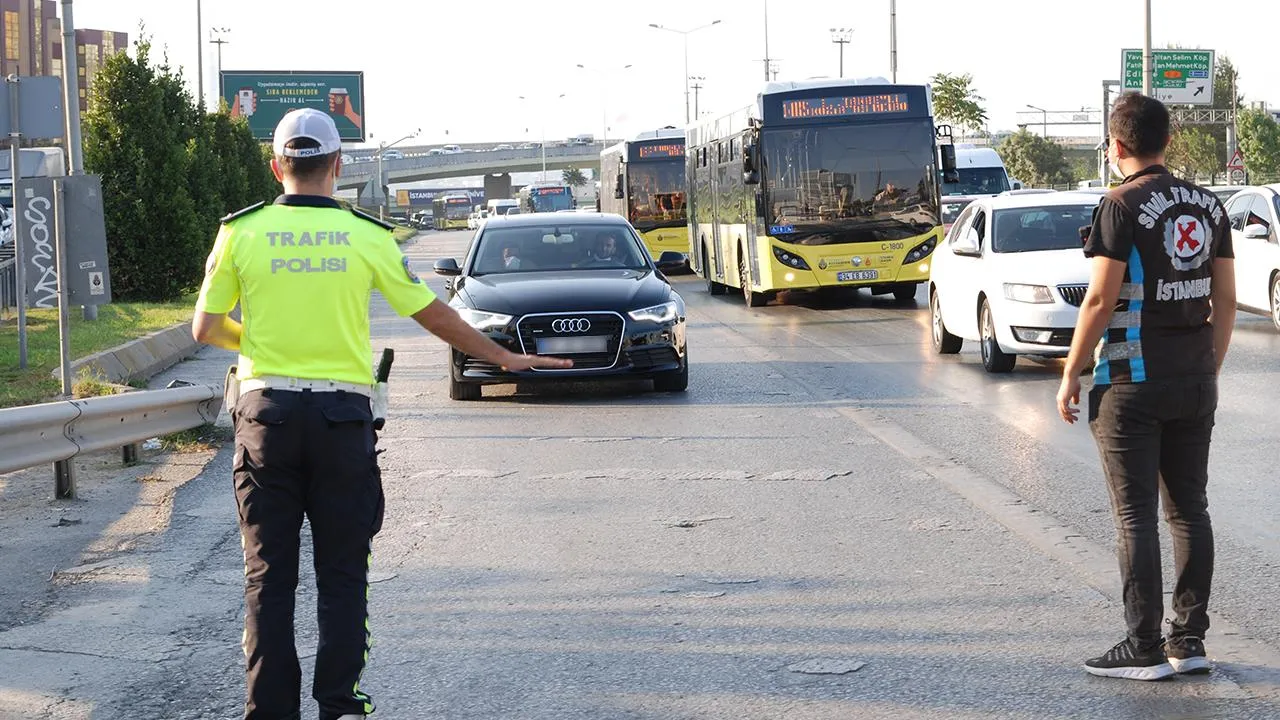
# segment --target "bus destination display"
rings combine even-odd
[[[564,187],[545,187],[534,189],[534,194],[539,196],[550,195],[562,195],[568,193],[568,188]]]
[[[799,99],[789,99],[782,102],[782,119],[803,119],[901,113],[905,113],[910,111],[907,93],[887,93],[885,94]]]
[[[638,151],[638,155],[639,159],[661,158],[677,158],[684,157],[685,153],[685,145],[677,143],[669,143],[671,144],[648,145],[639,146]]]
[[[445,199],[446,204],[464,204],[469,205],[471,201],[469,197],[450,197]]]

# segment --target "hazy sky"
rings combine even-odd
[[[648,27],[649,22],[686,30],[719,19],[722,23],[688,36],[689,74],[706,77],[699,104],[702,111],[726,112],[749,104],[764,78],[765,0],[647,0],[635,3],[492,0],[482,3],[429,0],[367,0],[338,4],[299,0],[204,0],[206,96],[215,97],[216,48],[207,44],[210,27],[230,27],[222,55],[225,70],[361,70],[365,73],[368,128],[375,138],[397,139],[421,126],[423,142],[477,142],[532,139],[559,138],[580,133],[600,134],[607,113],[611,136],[685,122],[682,36]],[[1099,106],[1102,80],[1120,76],[1120,49],[1142,45],[1143,0],[1076,0],[1066,3],[1037,0],[898,0],[899,82],[922,82],[936,72],[971,73],[988,109],[991,130],[1013,129],[1027,103],[1057,111]],[[769,54],[779,62],[779,80],[838,75],[838,49],[831,41],[831,27],[853,27],[853,41],[845,47],[845,76],[889,76],[889,0],[773,0],[769,4]],[[1240,89],[1248,98],[1280,106],[1280,74],[1274,42],[1258,41],[1280,28],[1280,1],[1256,0],[1217,4],[1194,0],[1154,0],[1153,45],[1211,48],[1230,57],[1241,71]],[[196,0],[80,0],[75,7],[76,25],[126,31],[136,38],[140,24],[195,83]],[[1268,28],[1261,37],[1250,29]]]

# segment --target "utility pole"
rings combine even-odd
[[[890,0],[890,60],[891,82],[897,84],[897,69],[898,65],[897,58],[896,8],[896,0]]]
[[[698,91],[705,86],[699,84],[707,79],[701,76],[690,76],[689,80],[693,83],[690,87],[693,91],[694,113],[694,117],[696,118],[700,117],[698,99],[699,95]]]
[[[203,64],[203,39],[202,16],[202,4],[201,0],[196,0],[197,30],[197,49],[198,103],[201,108],[205,105]],[[72,51],[74,54],[74,45],[71,45]],[[64,44],[64,56],[66,46]]]
[[[764,59],[765,79],[766,83],[770,81],[771,62],[769,55],[768,8],[768,2],[765,0],[763,1],[764,9]]]
[[[68,175],[84,174],[82,132],[81,127],[78,62],[75,46],[75,28],[73,14],[73,0],[62,0],[63,61],[64,99],[67,129],[66,138],[68,154]],[[98,305],[84,305],[82,307],[83,319],[87,321],[98,320]],[[66,48],[73,49],[67,53]]]
[[[211,28],[211,38],[209,43],[217,46],[217,68],[219,80],[219,84],[221,83],[222,61],[222,46],[230,43],[221,36],[230,32],[230,28],[222,27]]]
[[[1143,94],[1151,98],[1152,94],[1153,70],[1151,0],[1145,0],[1145,6],[1144,21],[1145,25],[1143,61]]]
[[[843,79],[843,64],[844,46],[850,43],[853,29],[847,28],[830,28],[832,42],[839,45],[839,77]]]

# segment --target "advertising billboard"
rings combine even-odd
[[[362,142],[366,140],[363,72],[265,71],[222,71],[220,85],[221,97],[233,117],[245,117],[256,139],[271,141],[274,129],[284,115],[293,109],[310,108],[328,113],[334,120],[343,141]]]

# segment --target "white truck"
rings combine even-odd
[[[1010,190],[1022,189],[1022,182],[1011,180],[998,153],[992,148],[975,146],[971,144],[957,144],[956,149],[957,182],[940,182],[943,226],[949,230],[950,226],[969,203],[976,198],[997,195]]]

